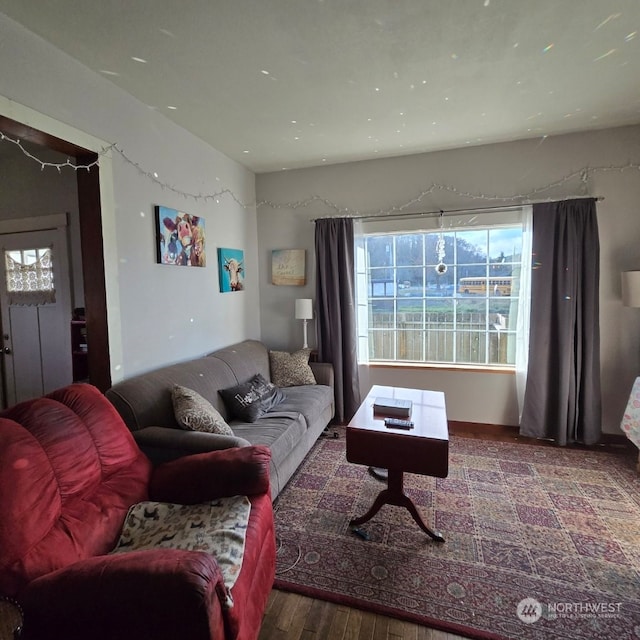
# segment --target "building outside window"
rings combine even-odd
[[[523,224],[514,222],[481,226],[481,221],[472,227],[464,226],[424,231],[395,231],[391,233],[364,233],[359,241],[358,264],[360,312],[358,316],[361,353],[366,347],[369,362],[395,362],[448,364],[473,367],[514,367],[516,358],[517,316],[520,309],[523,239]]]

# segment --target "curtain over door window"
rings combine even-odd
[[[55,303],[56,299],[54,282],[52,248],[36,248],[20,250],[5,250],[5,260],[7,295],[7,300],[10,305],[25,305],[29,306]]]

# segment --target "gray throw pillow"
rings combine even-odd
[[[269,351],[269,357],[270,361],[271,377],[274,383],[279,387],[287,387],[313,384],[317,384],[315,377],[308,363],[311,349],[302,349],[293,353],[278,351]]]
[[[175,417],[182,429],[226,435],[234,435],[232,430],[217,410],[208,401],[195,391],[179,385],[174,385],[172,391],[172,399]]]
[[[273,384],[268,382],[261,374],[257,374],[248,381],[234,387],[219,391],[227,409],[231,415],[245,422],[254,422],[265,413],[284,400],[284,394]]]

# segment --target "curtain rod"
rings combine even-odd
[[[517,207],[559,201],[551,199],[546,199],[542,200],[533,200],[524,202],[483,207],[452,209],[442,209],[423,212],[405,213],[369,214],[346,216],[327,216],[323,218],[316,218],[311,220],[312,223],[322,219],[330,219],[333,217],[347,217],[356,220],[375,221],[373,220],[393,218],[394,219],[428,217],[440,215],[445,216],[460,213],[488,213],[494,211],[505,209],[513,209]],[[602,201],[606,198],[599,196],[593,197],[589,196],[564,197],[562,200],[583,199],[593,199],[597,201]]]

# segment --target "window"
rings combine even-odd
[[[522,224],[512,223],[491,226],[440,230],[365,234],[362,238],[363,276],[366,280],[366,313],[358,313],[359,324],[366,322],[366,328],[359,325],[359,335],[367,337],[368,360],[372,362],[392,361],[442,363],[476,366],[514,366],[522,255]],[[444,240],[444,259],[440,260]]]

